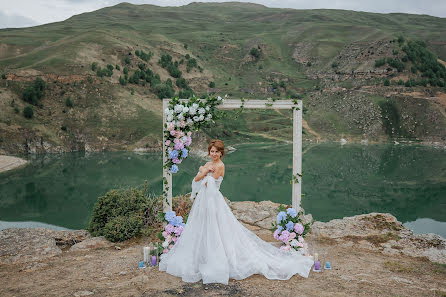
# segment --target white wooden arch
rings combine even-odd
[[[238,109],[243,105],[244,108],[255,109],[293,109],[293,152],[292,183],[292,205],[296,210],[300,209],[301,201],[302,157],[302,100],[279,100],[274,102],[265,100],[249,100],[229,99],[225,99],[223,103],[216,107],[220,109]],[[163,168],[163,193],[167,193],[167,199],[163,200],[163,208],[164,212],[172,210],[172,173],[169,172],[169,168]],[[164,165],[167,160],[166,153],[167,147],[165,144],[165,133],[166,114],[163,112],[163,165]],[[170,99],[163,99],[163,111],[164,111],[168,107]],[[181,99],[180,102],[187,102],[187,99]]]

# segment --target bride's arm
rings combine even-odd
[[[201,166],[198,173],[197,174],[194,179],[194,181],[198,182],[199,181],[205,177],[210,170],[207,166]]]

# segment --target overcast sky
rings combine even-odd
[[[96,10],[108,6],[112,6],[123,1],[111,0],[5,0],[0,0],[0,28],[25,27],[65,20],[73,15]],[[248,1],[242,0],[240,2],[252,2],[262,4],[269,7],[305,9],[314,9],[318,8],[335,9],[340,9],[384,13],[396,12],[418,14],[425,14],[446,18],[446,0],[363,0],[252,0]],[[161,6],[179,6],[188,4],[195,1],[183,0],[128,0],[124,2],[129,2],[135,4],[153,4]],[[227,2],[224,0],[202,0],[201,2]]]

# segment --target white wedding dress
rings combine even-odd
[[[192,181],[192,199],[196,197],[183,232],[170,251],[161,255],[159,270],[181,278],[186,282],[196,282],[203,279],[203,284],[210,283],[218,283],[227,284],[230,278],[240,280],[254,274],[263,274],[267,279],[286,280],[297,274],[307,278],[314,262],[311,257],[304,256],[297,252],[284,251],[264,241],[241,224],[236,218],[219,190],[223,178],[214,179],[210,173],[198,182]]]

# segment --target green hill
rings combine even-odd
[[[304,100],[304,139],[338,139],[342,137],[354,140],[384,141],[392,138],[431,141],[445,141],[446,119],[445,69],[442,65],[446,59],[446,19],[422,15],[369,13],[339,10],[301,10],[268,8],[254,3],[228,3],[193,3],[180,7],[162,7],[124,3],[71,17],[65,21],[27,28],[0,30],[0,124],[0,149],[8,153],[23,152],[151,148],[159,148],[161,141],[161,97],[174,94],[200,96],[213,92],[235,98],[298,98]],[[291,129],[289,112],[247,112],[239,119],[219,123],[217,127],[207,131],[210,135],[239,141],[259,138],[288,139]],[[46,83],[41,99],[34,103],[32,118],[25,118],[22,111],[29,103],[23,99],[24,89],[40,76]],[[164,67],[158,62],[162,59],[166,62]]]

